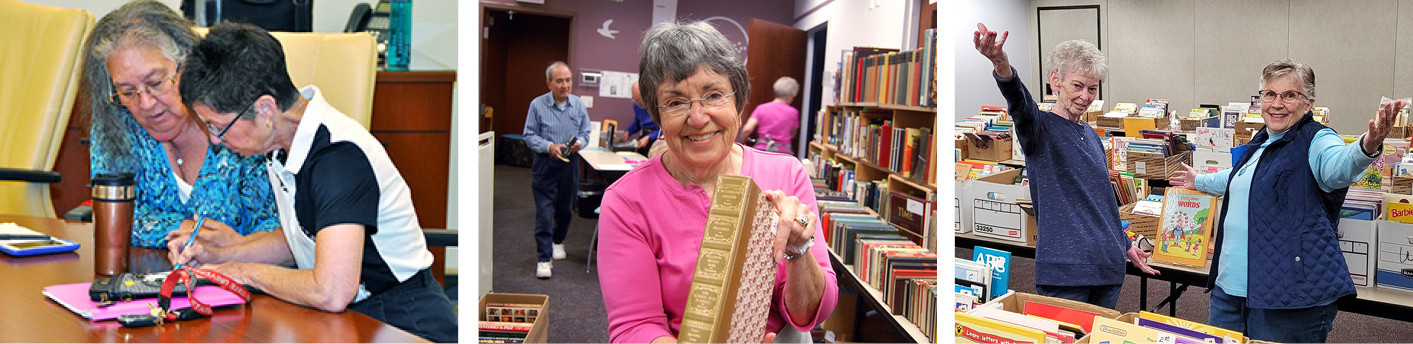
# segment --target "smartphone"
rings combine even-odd
[[[567,161],[570,154],[570,148],[577,143],[577,137],[573,137],[564,147],[560,148],[561,156],[560,160]]]
[[[63,239],[54,238],[46,241],[0,241],[0,251],[12,256],[29,256],[45,254],[69,252],[77,250],[80,245],[74,242]]]

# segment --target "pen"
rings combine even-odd
[[[48,240],[52,238],[46,235],[24,234],[0,234],[0,240]]]
[[[187,250],[193,245],[198,234],[203,225],[205,219],[202,215],[197,215],[195,220],[195,224],[194,228],[187,241],[183,247],[183,251]],[[177,270],[182,267],[182,263],[177,263],[173,268],[173,270]]]

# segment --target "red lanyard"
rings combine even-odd
[[[240,297],[244,303],[248,303],[252,297],[249,291],[228,277],[209,270],[186,267],[182,267],[171,272],[166,278],[161,288],[158,302],[160,317],[168,321],[177,320],[177,314],[171,311],[170,307],[172,294],[177,283],[183,283],[186,289],[191,308],[202,315],[211,315],[213,312],[210,306],[202,302],[196,297],[195,289],[195,278],[200,276],[216,283],[223,289],[230,291]]]

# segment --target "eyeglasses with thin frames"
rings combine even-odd
[[[165,92],[169,86],[175,83],[176,74],[147,83],[140,87],[129,89],[120,89],[116,86],[114,86],[115,91],[110,96],[110,100],[117,104],[122,105],[131,103],[140,97],[143,92],[151,96],[155,96],[154,92]]]
[[[659,106],[663,115],[669,117],[674,117],[686,114],[690,109],[693,102],[699,102],[702,107],[719,108],[726,106],[729,102],[729,98],[733,96],[735,92],[728,93],[719,90],[715,90],[708,93],[701,98],[697,99],[691,99],[683,97],[677,97],[671,98],[663,102],[664,105]]]
[[[1308,97],[1301,92],[1295,91],[1288,91],[1280,93],[1279,94],[1273,91],[1267,90],[1258,91],[1258,95],[1262,102],[1268,103],[1272,103],[1278,100],[1280,100],[1289,105],[1295,104],[1298,100],[1308,99]]]
[[[253,117],[254,103],[253,103],[238,114],[228,123],[223,128],[218,131],[215,126],[208,122],[206,122],[208,131],[215,132],[218,139],[225,141],[224,135],[234,124],[234,123],[242,118],[249,117]]]

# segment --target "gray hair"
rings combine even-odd
[[[129,111],[119,104],[114,103],[111,97],[114,91],[111,76],[107,68],[107,61],[111,54],[129,47],[144,46],[156,48],[168,59],[177,65],[176,70],[181,70],[191,49],[199,42],[199,38],[191,28],[193,24],[164,4],[154,0],[135,0],[122,6],[99,19],[86,42],[83,69],[83,86],[87,92],[91,119],[90,135],[99,154],[110,157],[112,172],[130,172],[136,169],[132,139],[146,133],[131,132],[128,123],[134,121]]]
[[[783,98],[797,96],[799,89],[799,85],[797,81],[789,76],[779,78],[774,84],[773,87],[776,98]]]
[[[554,61],[547,67],[545,73],[547,82],[553,80],[553,73],[558,67],[562,66],[568,69],[568,65],[564,62],[560,61]]]
[[[1086,76],[1091,76],[1103,81],[1107,75],[1107,58],[1097,47],[1090,43],[1082,40],[1068,40],[1057,45],[1046,58],[1046,73],[1057,72],[1060,78],[1064,78],[1070,71],[1079,70],[1085,72]]]
[[[1312,68],[1307,65],[1288,59],[1280,59],[1266,66],[1263,70],[1260,88],[1264,88],[1266,84],[1279,77],[1286,75],[1292,75],[1300,84],[1303,92],[1309,100],[1315,100],[1315,75]]]
[[[646,108],[655,122],[661,123],[657,92],[659,85],[668,82],[680,82],[696,74],[700,67],[727,77],[735,93],[736,107],[738,113],[743,110],[750,93],[749,77],[741,57],[723,35],[708,23],[699,21],[690,23],[664,22],[655,25],[648,30],[640,47],[641,58],[640,63],[639,87]]]

